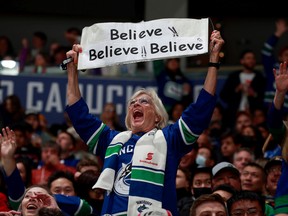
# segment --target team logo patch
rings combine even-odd
[[[140,200],[135,202],[137,203],[135,204],[139,205],[137,209],[138,212],[140,213],[145,210],[150,208],[148,207],[152,205],[152,203],[146,200]]]

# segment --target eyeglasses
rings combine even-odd
[[[245,212],[247,215],[248,216],[255,216],[259,215],[260,212],[261,214],[261,210],[259,210],[256,208],[250,208],[246,210],[242,209],[238,209],[231,212],[231,216],[245,216]]]
[[[134,99],[130,100],[128,104],[129,106],[130,107],[136,104],[136,102],[137,102],[142,105],[147,105],[151,104],[151,102],[148,98],[144,97],[140,97],[142,98]]]

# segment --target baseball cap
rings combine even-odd
[[[212,173],[213,177],[220,173],[221,171],[228,170],[234,173],[239,176],[240,176],[240,173],[238,169],[232,164],[228,162],[221,162],[217,164],[212,168]]]
[[[281,165],[282,167],[282,160],[283,160],[281,156],[277,156],[273,157],[265,164],[264,169],[267,174],[269,170],[272,166],[278,165]]]

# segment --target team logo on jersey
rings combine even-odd
[[[145,204],[142,205],[137,208],[138,213],[139,212],[143,212],[142,211],[149,208],[145,206]]]
[[[122,166],[118,172],[115,180],[114,189],[115,193],[116,193],[121,196],[128,196],[129,194],[130,183],[127,180],[131,178],[131,174],[132,162],[131,162],[127,164],[122,164]]]
[[[138,213],[139,212],[140,213],[145,210],[150,208],[148,207],[152,205],[152,203],[146,200],[139,200],[135,202],[138,203],[136,204],[140,206],[137,208]]]

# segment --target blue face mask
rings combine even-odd
[[[203,156],[199,154],[198,154],[196,158],[196,162],[198,165],[198,167],[206,167],[206,158]]]

